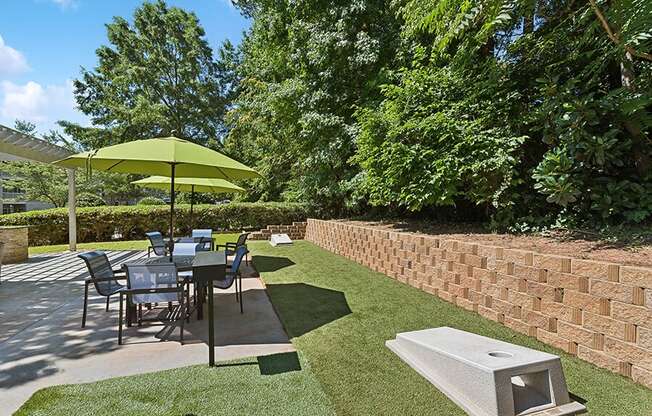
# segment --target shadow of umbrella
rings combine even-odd
[[[267,291],[288,334],[291,338],[300,336],[313,330],[352,313],[343,292],[314,286],[302,283],[293,283],[291,284],[267,284]]]
[[[288,267],[295,265],[293,261],[285,257],[268,256],[254,255],[252,258],[253,264],[255,264],[256,269],[259,273],[270,272],[274,272],[282,269]]]

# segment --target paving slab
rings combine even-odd
[[[118,297],[112,301],[110,311],[105,313],[104,297],[94,296],[90,299],[86,329],[80,328],[83,296],[83,281],[86,275],[82,261],[69,253],[38,260],[34,258],[28,263],[3,267],[2,283],[0,287],[0,415],[9,415],[16,410],[37,390],[52,385],[88,382],[198,364],[207,364],[208,357],[207,334],[207,320],[198,321],[195,316],[186,324],[183,345],[179,342],[179,330],[166,325],[154,324],[125,328],[123,346],[117,345],[117,321]],[[217,290],[214,303],[216,344],[215,355],[218,361],[295,351],[286,334],[268,298],[262,282],[250,269],[243,281],[244,314],[241,314],[233,290],[223,291]],[[115,252],[110,254],[113,264],[140,256],[142,252]]]

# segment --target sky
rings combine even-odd
[[[143,0],[0,0],[0,124],[12,127],[16,118],[30,121],[36,124],[39,135],[57,127],[55,121],[66,120],[90,125],[88,118],[76,109],[72,89],[72,80],[80,76],[80,68],[93,69],[97,64],[95,50],[101,45],[108,44],[105,24],[111,22],[113,16],[122,16],[131,22],[134,9],[141,4]],[[215,51],[226,38],[235,44],[239,43],[243,33],[249,26],[249,21],[240,15],[229,0],[168,0],[167,4],[195,12],[205,30],[207,40]]]

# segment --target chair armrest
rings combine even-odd
[[[224,244],[216,244],[215,247],[217,251],[220,247],[224,247],[226,249],[233,248],[237,248],[237,244],[232,242],[228,242]]]
[[[101,282],[105,281],[122,280],[126,280],[126,276],[122,277],[123,276],[117,277],[113,276],[115,277],[107,277],[95,278],[89,277],[85,279],[85,282]]]

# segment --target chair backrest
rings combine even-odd
[[[100,251],[93,251],[91,252],[82,253],[78,255],[86,264],[91,278],[97,291],[100,295],[107,296],[114,292],[113,291],[121,286],[119,282],[113,277],[115,276],[109,260],[105,253]],[[98,278],[105,279],[110,278],[112,279],[97,281]]]
[[[247,248],[245,246],[241,245],[242,246],[238,246],[236,250],[235,255],[231,268],[231,272],[233,273],[237,273],[244,257],[248,252]]]
[[[152,293],[132,295],[132,302],[136,304],[149,303],[161,303],[179,301],[183,295],[181,292],[156,293],[156,289],[173,288],[178,288],[178,283],[177,270],[174,263],[162,263],[158,264],[149,264],[127,265],[128,289],[150,289]]]
[[[241,234],[240,234],[236,243],[236,245],[237,247],[244,246],[246,243],[248,236],[251,233],[243,233]]]
[[[212,229],[193,229],[192,232],[192,238],[198,238],[203,237],[208,239],[212,238]]]
[[[197,243],[175,243],[173,250],[173,256],[185,255],[189,255],[194,256],[197,251],[201,251],[201,244]]]
[[[161,233],[157,231],[155,232],[147,232],[146,235],[150,242],[150,244],[155,254],[159,256],[165,256],[166,254],[165,246],[165,242]]]

